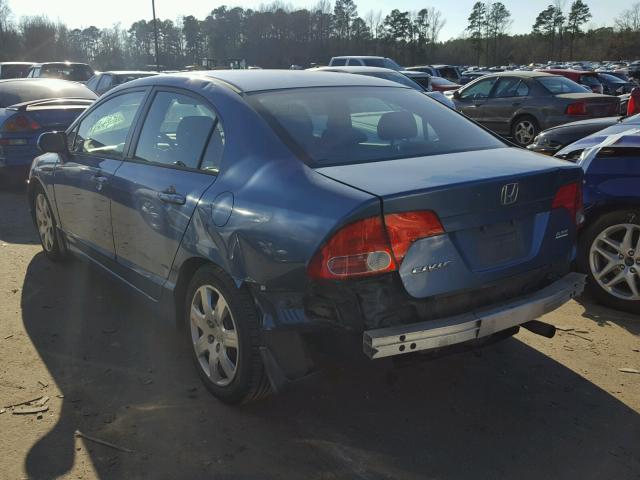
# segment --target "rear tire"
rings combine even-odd
[[[67,256],[67,252],[63,242],[62,235],[58,228],[57,223],[50,204],[44,191],[41,187],[37,187],[34,192],[31,198],[31,206],[34,224],[37,230],[44,253],[51,261],[58,262],[66,260]]]
[[[578,265],[581,271],[587,274],[589,289],[596,300],[603,304],[616,309],[633,313],[640,314],[640,250],[640,211],[634,210],[622,210],[604,214],[586,228],[582,234],[579,242],[578,257]]]
[[[528,115],[518,117],[513,123],[511,130],[511,135],[516,144],[523,147],[531,144],[539,132],[539,127],[535,118]]]
[[[238,288],[229,276],[219,268],[212,265],[206,265],[197,270],[188,287],[185,302],[184,316],[186,336],[195,366],[202,381],[208,390],[220,400],[228,404],[239,404],[254,401],[266,396],[271,392],[270,382],[266,374],[260,353],[260,330],[258,316],[252,296],[246,287]]]

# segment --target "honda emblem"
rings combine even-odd
[[[501,190],[501,194],[500,198],[501,200],[501,204],[506,206],[514,204],[518,200],[519,187],[519,183],[510,183],[504,185]]]

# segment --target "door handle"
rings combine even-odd
[[[100,174],[97,174],[93,176],[92,175],[91,180],[95,183],[95,187],[97,191],[101,191],[104,185],[108,180],[108,178],[107,177]]]
[[[178,193],[158,192],[158,198],[162,201],[166,203],[174,204],[179,205],[183,205],[186,203],[186,199],[184,195]]]

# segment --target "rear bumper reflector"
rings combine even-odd
[[[570,273],[559,280],[536,292],[513,300],[506,303],[457,316],[411,324],[365,331],[363,335],[363,351],[369,358],[374,359],[421,351],[433,350],[482,338],[538,318],[556,309],[571,299],[581,294],[584,289],[586,276],[578,273]]]

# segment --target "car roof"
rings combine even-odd
[[[410,77],[423,78],[429,78],[433,77],[429,73],[421,71],[411,70],[403,70],[398,72],[402,74]],[[382,69],[385,70],[390,70],[388,69]]]
[[[347,59],[351,58],[362,59],[385,59],[388,57],[378,56],[374,56],[354,55],[348,55],[344,56],[336,56],[331,58],[336,59]]]
[[[33,65],[36,63],[32,62],[0,62],[0,66],[7,65]]]
[[[327,67],[316,67],[312,69],[308,69],[307,71],[327,71],[336,72],[359,73],[390,73],[388,72],[399,73],[397,71],[390,69],[382,67],[360,66],[329,66]]]
[[[586,70],[566,69],[548,69],[544,71],[547,71],[551,73],[568,73],[578,75],[597,75],[597,73],[593,71]]]
[[[63,84],[71,84],[71,83],[75,84],[82,85],[81,83],[61,79],[53,78],[13,78],[9,79],[0,79],[0,85],[5,83],[12,82],[35,83],[33,82],[42,83],[48,83],[55,82],[59,84],[63,81]]]
[[[85,65],[89,66],[88,64],[80,62],[62,61],[54,61],[50,62],[46,62],[34,63],[33,66],[36,67],[40,67],[44,65]]]
[[[550,72],[551,71],[510,71],[496,72],[490,73],[485,76],[490,77],[501,77],[505,76],[508,77],[531,78],[550,76],[557,76]]]
[[[262,91],[301,88],[350,86],[363,86],[408,88],[401,85],[393,84],[386,80],[362,75],[353,75],[346,72],[342,75],[331,71],[323,71],[265,70],[211,70],[213,71],[189,72],[153,76],[135,80],[135,85],[154,84],[160,83],[169,85],[177,79],[198,79],[224,83],[239,93],[246,93]],[[379,69],[388,73],[388,69]]]
[[[143,74],[152,75],[156,75],[160,74],[158,72],[150,71],[118,70],[110,70],[106,71],[101,71],[96,73],[96,75],[106,74],[119,75],[134,75]]]

